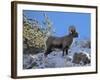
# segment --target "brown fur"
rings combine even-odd
[[[67,56],[68,54],[68,50],[70,47],[73,41],[73,38],[78,37],[78,33],[76,32],[75,28],[68,29],[71,31],[69,31],[69,35],[68,35],[61,37],[57,37],[51,36],[47,39],[46,44],[47,50],[46,48],[45,56],[46,56],[51,52],[55,49],[53,48],[57,48],[62,50],[63,51],[63,55],[64,57],[64,53],[65,51]]]

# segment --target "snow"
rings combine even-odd
[[[67,67],[71,67],[78,66],[76,67],[81,66],[90,66],[90,64],[82,65],[84,64],[78,64],[72,63],[73,57],[73,56],[76,52],[79,53],[81,52],[87,55],[88,58],[91,59],[90,55],[91,51],[90,53],[91,49],[89,48],[84,48],[80,46],[86,41],[77,41],[77,44],[74,43],[76,42],[73,43],[69,50],[69,51],[68,55],[64,56],[62,56],[62,51],[54,51],[49,54],[48,55],[45,59],[44,54],[45,53],[39,53],[35,55],[29,54],[31,55],[25,54],[24,53],[23,60],[23,69],[34,69],[39,68],[37,69],[42,68],[54,68]]]

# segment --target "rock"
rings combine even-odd
[[[76,64],[82,64],[83,65],[90,64],[90,59],[88,55],[87,57],[88,52],[87,54],[83,52],[79,52],[81,53],[75,53],[73,56],[73,61],[72,62]]]

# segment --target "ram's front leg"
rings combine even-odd
[[[63,56],[68,55],[68,49],[70,48],[67,47],[63,49]]]
[[[68,55],[68,53],[69,47],[67,45],[65,49],[66,55]]]
[[[63,48],[63,52],[62,56],[65,56],[65,52],[66,50],[67,49]]]
[[[62,56],[64,56],[64,48],[63,51]]]
[[[66,55],[68,55],[68,47],[66,50]]]

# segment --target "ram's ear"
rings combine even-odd
[[[77,32],[76,31],[76,30],[75,26],[70,26],[69,29],[69,33]]]

